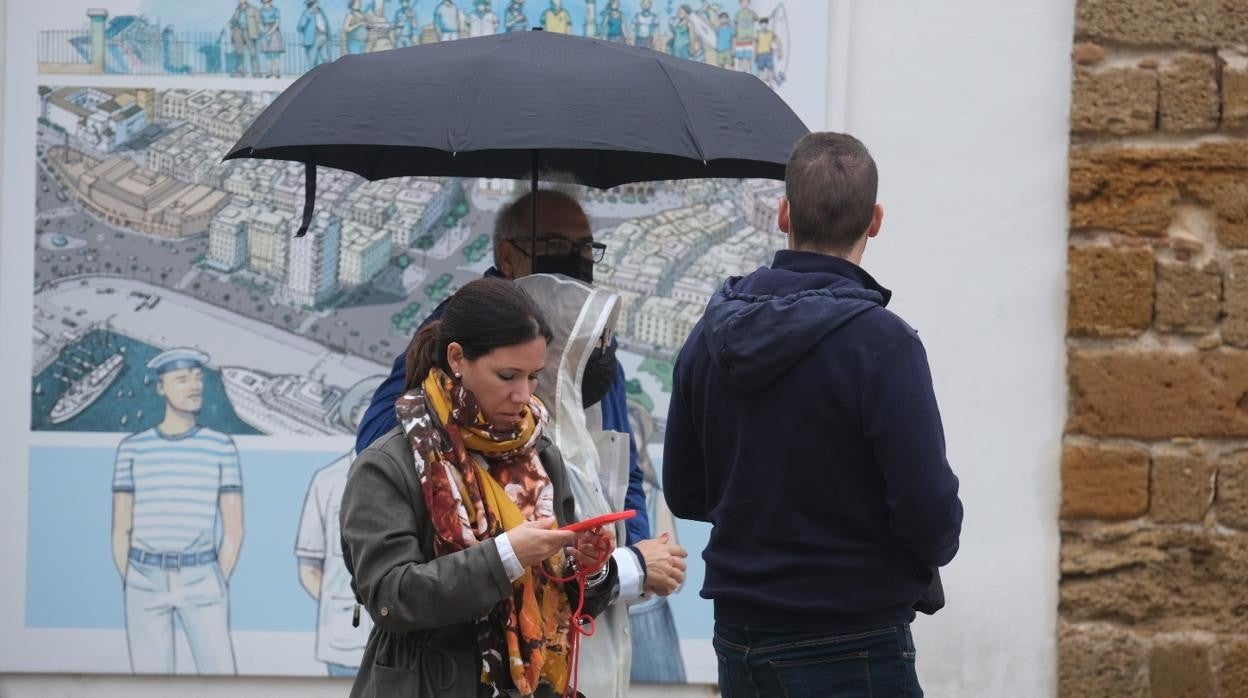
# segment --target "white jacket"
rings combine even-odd
[[[581,387],[587,361],[600,336],[613,329],[619,314],[619,296],[560,275],[534,274],[517,280],[543,311],[555,337],[547,348],[546,365],[536,393],[549,410],[552,422],[546,432],[563,455],[578,517],[582,519],[623,509],[629,480],[629,451],[627,434],[602,430],[600,406],[583,409]],[[631,550],[618,546],[614,557],[620,570],[621,592],[616,602],[596,618],[596,634],[582,641],[578,690],[594,698],[622,698],[628,695],[631,658],[627,604],[640,596],[640,568]],[[625,524],[614,524],[617,546],[626,541]]]

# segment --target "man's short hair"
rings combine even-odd
[[[803,137],[794,148],[786,169],[786,194],[789,204],[791,231],[796,248],[842,253],[850,251],[867,231],[872,221],[878,186],[878,174],[876,164],[865,146],[851,135],[829,132],[814,132]]]
[[[533,191],[527,191],[503,207],[496,216],[493,232],[493,240],[495,248],[495,262],[498,263],[497,246],[501,243],[510,240],[523,242],[531,239],[533,220],[530,206],[534,195]],[[580,209],[581,205],[572,192],[572,185],[556,185],[550,188],[540,188],[536,191],[539,215],[544,206],[570,205]],[[539,235],[545,231],[538,230]]]

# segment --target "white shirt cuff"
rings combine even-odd
[[[497,548],[505,571],[510,581],[514,582],[522,576],[525,570],[516,556],[512,547],[509,541],[507,533],[503,533],[495,538]]]
[[[626,547],[621,547],[614,550],[613,557],[616,561],[619,584],[619,592],[616,600],[629,603],[640,599],[643,593],[644,577],[642,573],[641,564],[636,555],[632,550]]]

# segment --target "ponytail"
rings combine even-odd
[[[442,321],[434,320],[418,331],[410,343],[406,353],[404,394],[420,386],[431,369],[438,364],[437,354],[438,336]]]

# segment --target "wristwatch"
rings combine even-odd
[[[592,587],[600,583],[607,578],[609,573],[610,561],[608,560],[598,571],[586,578],[586,587]]]

